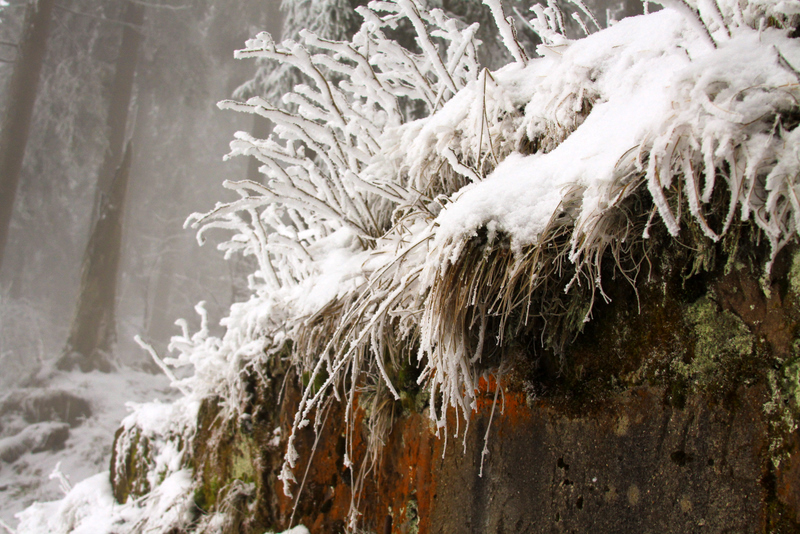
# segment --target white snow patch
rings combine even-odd
[[[61,472],[74,484],[108,469],[114,433],[129,412],[126,401],[170,401],[178,396],[164,375],[155,375],[132,369],[120,369],[111,373],[54,372],[49,376],[41,377],[47,391],[59,390],[71,393],[88,401],[93,414],[77,426],[69,429],[69,436],[61,450],[32,452],[36,447],[25,447],[26,452],[10,464],[0,461],[0,520],[12,526],[17,522],[13,516],[36,501],[43,502],[63,497],[58,481],[47,478],[59,462]],[[4,421],[0,443],[5,445],[29,438],[40,431],[69,425],[59,421],[46,421],[18,431],[25,422],[18,420],[9,425]],[[32,388],[10,391],[36,396],[40,390]],[[97,482],[93,487],[100,488]]]

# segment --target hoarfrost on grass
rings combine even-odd
[[[456,407],[466,418],[474,405],[478,354],[439,322],[439,312],[426,297],[463,253],[468,241],[485,228],[490,242],[502,235],[516,253],[540,240],[547,230],[561,224],[572,228],[570,260],[580,269],[591,269],[608,238],[599,221],[626,197],[646,187],[658,215],[672,235],[679,233],[682,217],[671,200],[677,187],[684,192],[690,214],[711,240],[721,237],[736,217],[753,220],[771,242],[774,255],[798,229],[795,159],[797,134],[781,129],[797,107],[799,52],[784,30],[763,27],[763,17],[789,17],[794,12],[781,2],[721,3],[719,11],[691,4],[623,21],[578,41],[561,35],[553,7],[535,9],[531,27],[543,34],[540,57],[530,60],[517,49],[499,2],[490,3],[515,62],[493,73],[466,63],[456,92],[441,61],[427,45],[425,24],[445,28],[440,11],[420,19],[409,1],[377,4],[363,11],[367,22],[351,46],[325,43],[306,33],[307,43],[333,52],[333,57],[310,54],[295,43],[284,43],[282,53],[301,70],[313,64],[350,76],[338,89],[318,78],[316,88],[300,87],[285,99],[298,105],[298,115],[280,115],[262,101],[224,107],[263,114],[278,122],[277,137],[263,142],[241,134],[231,153],[254,155],[266,163],[267,188],[241,202],[194,219],[201,225],[240,227],[235,212],[256,206],[271,226],[280,209],[296,217],[296,229],[276,228],[285,237],[296,230],[296,255],[286,256],[287,246],[247,244],[262,259],[262,271],[273,310],[286,314],[267,335],[282,341],[304,335],[304,319],[339,302],[344,309],[327,345],[316,346],[316,355],[294,351],[294,361],[314,377],[326,375],[322,388],[306,391],[295,420],[295,429],[306,424],[311,413],[341,380],[371,367],[394,396],[398,395],[386,369],[398,361],[384,358],[382,338],[395,328],[401,341],[419,335],[422,381],[431,391],[431,417],[444,427],[446,406]],[[327,144],[355,126],[347,120],[361,121],[367,139],[351,148],[351,163],[331,161],[305,140],[326,167],[305,158],[299,126],[327,129]],[[379,30],[396,14],[409,16],[420,37],[422,78],[409,74],[406,86],[386,75],[416,59],[386,42]],[[326,258],[362,268],[338,279],[354,281],[350,287],[331,288],[322,267]],[[711,228],[705,213],[716,191],[731,191],[727,216],[722,225]],[[356,238],[336,254],[319,248],[317,238],[348,227]],[[429,115],[413,120],[394,105],[391,90],[427,105]],[[285,299],[264,274],[273,266],[282,273],[271,279],[295,281],[305,290]],[[263,36],[239,56],[278,58],[276,45]],[[290,435],[283,476],[288,490],[294,480],[291,470],[297,457]],[[452,34],[442,56],[457,59],[467,33]],[[358,205],[339,200],[329,187],[357,191]],[[285,188],[287,183],[319,199],[305,199]],[[359,111],[369,108],[378,120],[366,121]],[[375,57],[357,47],[374,42]],[[530,155],[518,149],[526,142],[535,146]],[[355,356],[364,350],[372,357],[367,363]],[[600,286],[599,274],[589,282]]]
[[[184,321],[169,347],[178,355],[163,360],[170,368],[194,371],[174,381],[187,395],[181,428],[153,431],[164,453],[154,472],[178,477],[180,463],[173,436],[192,434],[190,407],[209,396],[219,396],[230,416],[247,400],[242,375],[257,371],[267,358],[284,357],[309,379],[288,438],[281,477],[288,495],[295,484],[294,431],[306,425],[331,394],[346,403],[345,416],[352,423],[356,387],[399,396],[391,371],[411,360],[422,367],[420,382],[430,393],[429,414],[439,428],[446,427],[448,406],[469,419],[481,374],[498,370],[480,367],[486,324],[458,325],[437,308],[451,268],[469,252],[471,240],[485,231],[488,247],[504,240],[518,257],[562,226],[569,230],[569,260],[591,287],[603,293],[597,265],[613,235],[604,218],[631,194],[649,195],[654,207],[649,225],[661,221],[673,236],[690,216],[711,241],[725,234],[736,219],[752,221],[771,242],[773,256],[800,231],[800,131],[797,127],[800,47],[783,29],[763,25],[768,18],[780,26],[800,11],[794,2],[720,0],[717,11],[705,3],[663,1],[669,9],[622,21],[577,41],[565,38],[552,6],[534,8],[529,26],[543,37],[536,59],[522,53],[499,1],[488,1],[515,62],[493,73],[476,65],[475,26],[459,27],[439,10],[424,11],[416,0],[372,3],[359,11],[366,21],[351,43],[331,42],[304,31],[303,42],[274,43],[268,34],[258,34],[236,57],[279,60],[305,73],[310,81],[283,99],[296,113],[257,97],[244,102],[225,101],[219,107],[261,115],[276,123],[275,133],[265,141],[240,132],[232,143],[230,156],[253,156],[261,162],[267,183],[225,182],[239,198],[189,218],[200,239],[215,228],[234,232],[219,248],[227,254],[242,252],[258,259],[258,269],[251,278],[252,298],[231,307],[222,339],[209,334],[204,308],[197,306],[203,321],[199,332],[190,333]],[[413,54],[385,36],[405,16],[417,34],[418,49]],[[707,217],[712,201],[721,197],[728,203],[723,219]],[[160,413],[129,424],[131,431],[167,415],[151,407],[136,413]],[[378,410],[370,412],[372,430],[388,426]],[[477,349],[462,334],[480,330]],[[354,458],[349,432],[345,455]],[[344,79],[339,85],[329,81],[331,72]],[[356,527],[355,501],[350,527]]]
[[[296,115],[286,114],[257,99],[245,105],[225,103],[223,107],[260,114],[277,121],[277,136],[263,142],[241,133],[231,155],[254,155],[265,163],[268,186],[233,186],[243,199],[194,218],[201,230],[225,226],[241,232],[223,247],[239,246],[260,258],[259,310],[268,307],[274,315],[260,323],[267,353],[285,341],[302,336],[307,318],[339,301],[345,309],[326,346],[317,346],[317,355],[294,353],[293,360],[312,376],[327,375],[322,388],[306,391],[294,423],[297,429],[346,374],[354,378],[369,365],[396,397],[381,346],[387,328],[398,328],[400,337],[420,335],[422,380],[431,390],[431,416],[443,427],[447,405],[461,410],[465,417],[473,407],[477,378],[472,350],[440,328],[437,312],[424,297],[464,251],[467,241],[485,227],[492,238],[503,235],[515,251],[534,244],[556,223],[573,227],[570,259],[580,266],[589,264],[605,237],[597,224],[607,211],[645,183],[663,223],[675,235],[682,220],[668,200],[675,182],[685,190],[690,212],[711,240],[725,233],[734,215],[753,219],[771,240],[774,254],[796,231],[795,173],[783,162],[769,172],[769,161],[792,161],[782,156],[797,150],[794,133],[779,132],[773,123],[796,108],[798,48],[782,31],[752,24],[786,7],[769,2],[755,7],[725,4],[719,13],[665,9],[649,16],[627,19],[575,42],[559,34],[550,10],[536,11],[532,27],[549,32],[535,60],[516,52],[510,35],[502,34],[517,61],[495,72],[477,69],[469,55],[456,91],[447,71],[469,34],[451,34],[443,55],[449,58],[448,67],[427,45],[426,26],[447,27],[440,11],[423,17],[407,2],[372,4],[373,11],[361,10],[367,21],[351,45],[325,43],[306,32],[306,42],[334,54],[311,54],[292,41],[279,46],[261,35],[239,57],[282,57],[302,70],[318,64],[316,87],[303,86],[285,99],[299,106]],[[411,16],[423,54],[416,59],[385,40],[379,30],[397,15]],[[703,214],[721,178],[732,193],[724,226],[711,229]],[[341,132],[361,132],[365,137],[354,145],[349,134],[341,138],[349,147],[338,160],[306,137],[303,128],[322,134],[324,144],[334,147]],[[413,120],[395,102],[397,93],[428,106],[429,115]],[[278,235],[272,243],[235,214],[248,210],[252,221],[263,220]],[[290,435],[283,476],[288,491],[294,479],[291,470],[297,457]],[[334,253],[324,241],[344,228],[353,236]],[[318,76],[325,68],[350,76],[338,89]],[[568,191],[575,199],[563,222],[555,219]],[[328,269],[331,261],[350,266],[346,277]],[[518,152],[523,142],[539,143],[531,155]],[[496,2],[491,5],[502,29],[509,30]],[[367,364],[355,356],[364,348],[372,356]],[[714,176],[728,163],[730,176]],[[412,61],[422,61],[416,71],[407,69]],[[372,55],[363,48],[372,42],[376,54]],[[317,153],[317,159],[306,158],[306,149]],[[361,112],[370,108],[372,121]]]

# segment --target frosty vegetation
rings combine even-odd
[[[382,399],[400,399],[404,393],[397,379],[401,367],[420,367],[418,383],[427,390],[430,418],[445,436],[470,421],[480,377],[504,372],[507,338],[536,327],[541,343],[558,350],[592,315],[594,299],[604,298],[601,263],[614,261],[618,273],[635,285],[646,259],[648,236],[656,224],[675,236],[687,225],[700,228],[703,240],[718,241],[740,221],[752,222],[772,247],[765,277],[777,252],[800,232],[800,44],[786,35],[800,16],[800,5],[776,0],[662,0],[665,9],[602,28],[579,0],[565,13],[553,3],[535,6],[526,23],[542,40],[531,58],[517,40],[515,26],[499,0],[486,0],[513,62],[493,72],[479,66],[477,31],[416,0],[374,1],[358,11],[365,21],[350,42],[328,40],[305,30],[301,42],[276,43],[265,32],[248,41],[235,57],[278,61],[297,70],[304,81],[278,103],[260,97],[219,103],[221,109],[260,115],[276,125],[268,140],[238,132],[229,157],[248,156],[259,159],[264,182],[225,182],[238,198],[187,220],[201,241],[214,230],[224,229],[230,237],[218,246],[228,256],[239,253],[256,258],[259,267],[250,277],[251,299],[231,306],[224,337],[212,336],[201,304],[202,328],[192,334],[185,323],[170,345],[173,357],[156,358],[186,396],[173,405],[141,406],[123,425],[147,432],[162,448],[152,466],[150,494],[110,512],[116,521],[166,530],[188,519],[191,477],[185,466],[199,401],[215,395],[233,417],[247,400],[243,374],[257,374],[268,358],[287,358],[307,385],[287,440],[282,478],[287,496],[297,489],[294,431],[313,422],[315,413],[331,398],[343,403],[350,424],[359,399],[367,399],[373,461],[391,421]],[[107,505],[82,497],[108,483],[89,479],[47,514],[47,521],[66,521]],[[22,513],[19,532],[32,532],[44,520],[42,507]],[[414,29],[416,46],[409,51],[389,37],[400,26]],[[565,17],[578,21],[586,36],[570,40],[565,31]],[[122,438],[117,445],[121,456],[131,444]],[[349,433],[346,458],[354,457]],[[357,511],[354,506],[350,528],[356,528]]]

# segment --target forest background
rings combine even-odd
[[[227,309],[245,284],[235,262],[227,262],[211,247],[198,248],[193,232],[182,229],[186,215],[218,198],[221,179],[246,177],[247,161],[221,162],[233,131],[251,128],[250,119],[216,110],[215,102],[227,97],[252,74],[253,66],[232,60],[232,52],[253,32],[264,28],[280,33],[279,0],[264,2],[177,1],[139,4],[144,10],[141,26],[133,30],[141,35],[130,98],[121,103],[129,114],[122,135],[131,142],[132,160],[124,207],[115,303],[116,316],[109,358],[125,365],[147,365],[148,357],[133,343],[134,334],[141,334],[165,350],[175,318],[194,315],[191,308],[202,298],[215,316]],[[54,4],[50,29],[0,275],[0,384],[7,388],[41,362],[61,357],[74,318],[80,290],[82,264],[101,196],[99,173],[109,144],[108,124],[116,64],[122,42],[126,2],[78,1]],[[0,87],[0,99],[7,100],[28,1],[8,2],[0,8]]]

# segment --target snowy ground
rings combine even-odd
[[[58,477],[49,478],[60,462],[60,470],[73,485],[99,472],[108,470],[113,436],[121,421],[128,413],[125,403],[175,399],[176,391],[169,386],[169,381],[164,375],[153,375],[137,370],[124,368],[112,373],[53,372],[36,387],[12,390],[0,397],[0,519],[13,529],[18,522],[14,515],[36,501],[41,502],[64,498]],[[87,401],[92,413],[87,417],[82,413],[86,409],[76,398]],[[66,403],[78,405],[71,412]],[[66,441],[60,442],[68,431]]]

